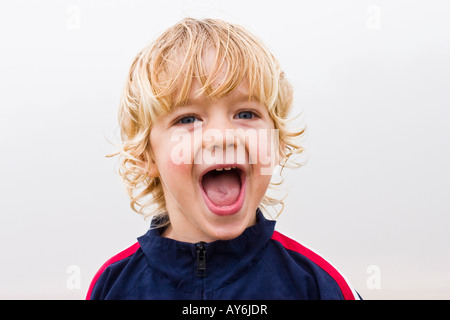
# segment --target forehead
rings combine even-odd
[[[149,67],[151,77],[150,81],[153,94],[157,101],[157,113],[161,115],[166,114],[175,108],[205,99],[217,100],[222,98],[255,101],[269,108],[269,104],[275,95],[274,86],[277,71],[271,62],[270,58],[256,40],[252,41],[244,32],[238,30],[234,32],[218,32],[209,30],[205,35],[203,30],[198,30],[202,35],[195,33],[184,33],[173,41],[163,41],[157,46]]]
[[[222,97],[218,98],[213,96],[209,96],[202,88],[201,84],[197,79],[193,79],[190,91],[187,100],[181,105],[191,105],[197,103],[209,102],[212,100],[224,99],[234,102],[256,101],[256,97],[250,94],[247,83],[243,82],[237,86],[234,90]],[[220,91],[220,81],[214,88]]]
[[[179,79],[174,97],[175,106],[184,104],[188,104],[194,101],[208,98],[217,99],[227,96],[244,97],[249,98],[249,89],[246,72],[242,69],[242,65],[237,61],[226,57],[216,49],[207,46],[190,64],[185,65],[181,72],[184,76]],[[180,61],[186,57],[179,53],[178,58]]]

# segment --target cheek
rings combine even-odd
[[[191,168],[189,165],[185,164],[178,164],[171,161],[167,161],[167,174],[175,179],[182,179],[189,178],[191,175]]]
[[[161,162],[161,166],[163,167],[163,173],[160,173],[163,175],[163,179],[174,181],[176,182],[177,180],[184,179],[191,176],[191,167],[189,164],[177,162],[170,158],[170,154],[168,157],[164,157]]]
[[[274,129],[259,129],[257,136],[257,143],[249,143],[249,152],[252,156],[253,159],[257,159],[255,164],[259,165],[263,167],[271,168],[275,166],[278,162],[278,158],[279,140],[278,130]]]
[[[267,175],[261,174],[263,175],[258,175],[254,184],[255,187],[253,195],[254,199],[259,203],[267,192],[271,179],[271,175]]]
[[[161,144],[159,148],[155,152],[156,162],[159,172],[161,178],[165,186],[170,189],[171,192],[178,192],[177,190],[182,187],[191,176],[191,165],[180,160],[180,158],[173,155],[177,153],[173,145],[167,144]]]
[[[164,162],[162,171],[160,169],[160,175],[162,182],[166,200],[167,202],[169,198],[179,203],[186,203],[192,196],[192,192],[196,189],[194,185],[195,183],[191,177],[191,169],[189,165],[183,164],[177,164],[169,160]]]
[[[170,162],[168,165],[174,169],[183,168],[181,167],[194,163],[194,158],[199,149],[201,149],[202,144],[202,140],[201,131],[197,130],[191,131],[183,129],[177,129],[170,133],[170,138],[167,134],[167,139],[161,141],[165,143],[161,143],[164,154],[163,156],[164,160]]]

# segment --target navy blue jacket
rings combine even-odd
[[[225,241],[190,243],[181,242],[161,236],[162,229],[151,229],[138,239],[137,243],[108,260],[97,273],[92,281],[86,299],[93,299],[228,299],[359,299],[358,295],[341,274],[329,263],[310,249],[274,230],[276,221],[266,220],[258,208],[256,224],[248,228],[237,238]]]

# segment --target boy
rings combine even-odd
[[[187,18],[170,28],[137,55],[131,67],[121,100],[119,120],[122,134],[121,165],[120,173],[130,195],[132,208],[145,216],[154,215],[151,228],[137,243],[107,261],[94,277],[86,299],[356,299],[358,295],[337,270],[314,252],[274,230],[275,222],[264,217],[261,210],[270,205],[283,204],[280,200],[269,198],[266,194],[274,167],[287,165],[290,157],[303,151],[296,141],[305,131],[292,132],[287,127],[287,116],[292,106],[292,89],[272,54],[256,37],[242,27],[213,19],[198,20]],[[153,205],[152,212],[145,211]]]

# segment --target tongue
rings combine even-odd
[[[204,191],[213,204],[219,206],[229,206],[236,202],[239,196],[241,187],[240,183],[240,179],[237,173],[232,171],[225,171],[220,172],[214,172],[206,174],[203,178],[202,182]]]

